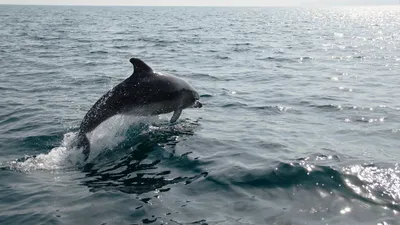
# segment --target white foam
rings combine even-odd
[[[10,168],[24,172],[28,172],[36,170],[57,170],[78,167],[84,164],[84,157],[81,150],[73,146],[77,133],[75,132],[70,132],[65,134],[61,143],[60,146],[51,149],[50,152],[37,155],[33,157],[26,156],[27,160],[15,160],[10,163]],[[132,124],[137,124],[142,123],[151,124],[158,117],[131,117],[119,115],[108,120],[95,129],[92,133],[88,134],[88,138],[90,142],[91,148],[90,146],[91,151],[87,162],[90,162],[94,159],[105,149],[113,149],[120,143],[125,140],[125,134],[126,132]]]
[[[15,161],[11,162],[11,168],[21,171],[25,172],[29,172],[35,170],[57,170],[61,169],[70,168],[78,165],[83,162],[83,155],[78,151],[72,151],[74,150],[71,146],[77,133],[70,132],[65,134],[63,139],[61,145],[52,149],[49,153],[45,154],[40,154],[34,157],[25,156],[28,158],[23,162]]]

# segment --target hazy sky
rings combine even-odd
[[[399,4],[399,0],[0,0],[0,4],[29,4],[36,5],[34,4],[57,5],[149,5],[153,6],[166,5],[191,5],[214,6],[276,6],[280,5],[282,6],[293,5],[312,5],[316,4],[319,5],[332,4],[336,5],[361,4],[361,5],[368,4]]]

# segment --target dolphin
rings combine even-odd
[[[170,122],[175,123],[181,114],[183,109],[190,107],[201,108],[202,104],[199,100],[199,95],[193,87],[185,81],[175,76],[161,74],[156,72],[149,66],[141,60],[137,58],[130,58],[134,70],[133,74],[106,93],[94,104],[84,117],[80,125],[77,137],[76,147],[83,149],[83,153],[86,161],[90,152],[90,143],[86,135],[87,133],[92,131],[103,122],[113,116],[118,114],[142,116],[146,116],[163,114],[173,112]]]

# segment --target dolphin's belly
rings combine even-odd
[[[154,103],[146,104],[138,106],[138,105],[127,108],[123,110],[122,114],[128,115],[145,116],[163,114],[172,112],[178,109],[180,109],[179,108],[177,101],[170,100],[172,101],[167,101]]]

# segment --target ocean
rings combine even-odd
[[[259,224],[366,224],[387,225],[400,224],[400,79],[400,10],[399,6],[289,7],[243,8],[237,7],[147,7],[30,6],[0,5],[0,225],[73,224],[101,225],[128,224],[242,225]],[[187,81],[199,92],[203,108],[185,110],[176,124],[168,123],[171,114],[150,117],[116,116],[103,123],[89,135],[92,149],[88,162],[83,162],[81,153],[72,144],[83,116],[103,94],[132,74],[131,57],[140,58],[158,72],[175,75]]]

